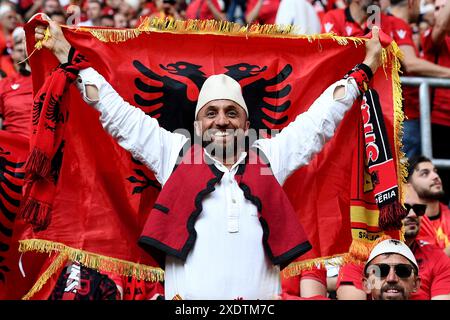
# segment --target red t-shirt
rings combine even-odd
[[[420,240],[414,242],[411,248],[419,266],[419,273],[421,280],[421,285],[419,290],[411,295],[410,300],[429,300],[434,296],[450,293],[450,258],[445,255],[441,249]],[[342,266],[339,272],[337,284],[337,289],[342,285],[354,285],[358,290],[363,290],[362,283],[364,265],[347,264]]]
[[[340,36],[362,36],[366,34],[370,31],[367,27],[366,23],[361,27],[353,18],[348,7],[344,9],[338,9],[332,10],[326,13],[322,20],[322,28],[323,32],[333,32]],[[412,36],[413,34],[411,27],[403,20],[394,16],[390,15],[381,14],[380,23],[381,30],[392,38],[399,45],[409,45],[413,47],[418,55],[418,51],[414,44]],[[419,108],[418,87],[408,87],[404,86],[402,87],[404,99],[404,110],[408,119],[416,119],[420,117]]]
[[[450,67],[450,36],[447,35],[444,40],[440,45],[436,44],[433,44],[432,37],[432,29],[428,29],[422,36],[422,43],[424,55],[424,58],[436,64],[446,67]],[[442,88],[434,88],[433,93],[434,97],[432,103],[431,121],[436,124],[450,126],[450,89]]]
[[[256,19],[252,22],[254,23],[265,24],[274,24],[275,22],[276,16],[280,2],[280,0],[264,0],[258,15]],[[251,12],[258,2],[258,0],[248,0],[247,3],[246,15],[247,15]]]
[[[6,78],[0,81],[0,115],[3,119],[3,130],[21,135],[27,137],[30,135],[31,124],[32,106],[33,101],[31,76],[24,76],[18,73],[17,75]]]
[[[439,248],[422,241],[417,241],[412,246],[412,250],[419,266],[419,273],[421,280],[421,285],[419,290],[411,295],[411,300],[429,300],[434,296],[450,294],[450,258],[444,254],[444,252]]]
[[[282,276],[282,282],[281,280],[282,290],[283,294],[287,294],[285,295],[300,297],[300,283],[301,279],[310,279],[315,280],[321,283],[326,287],[327,286],[326,277],[327,272],[325,268],[318,268],[314,267],[313,269],[309,270],[305,270],[299,275],[292,277],[286,278]]]
[[[421,221],[421,228],[419,234],[419,238],[440,248],[444,249],[450,245],[450,209],[446,206],[440,202],[439,207],[440,213],[438,216],[430,218],[431,217],[424,216]]]
[[[204,20],[211,19],[215,19],[215,18],[208,6],[206,0],[193,0],[189,5],[186,10],[186,19],[199,19]],[[213,4],[215,8],[219,11],[221,11],[219,4],[217,0],[213,0]]]

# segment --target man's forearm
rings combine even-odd
[[[437,16],[435,25],[433,26],[432,37],[433,44],[438,45],[440,45],[448,34],[449,34],[450,30],[450,1],[447,1],[446,5],[444,7],[441,12]]]
[[[417,57],[412,46],[399,46],[404,56],[403,64],[407,72],[413,74],[417,76],[440,77],[445,78],[450,78],[450,68],[443,67],[430,62],[424,59]]]

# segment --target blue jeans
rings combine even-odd
[[[244,24],[245,22],[245,21],[246,1],[247,0],[231,0],[231,2],[227,11],[227,19],[232,22],[236,22],[235,21],[240,19]],[[242,7],[241,8],[242,16],[238,17],[235,17],[235,11],[238,6]]]
[[[409,159],[415,156],[422,154],[421,148],[420,125],[420,119],[414,119],[412,120],[405,120],[403,124],[403,141],[402,139],[403,146],[402,150],[406,155]]]

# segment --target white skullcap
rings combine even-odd
[[[15,43],[22,40],[25,36],[25,32],[23,28],[24,27],[16,27],[12,33],[13,42]]]
[[[204,83],[200,91],[195,111],[195,119],[197,119],[197,115],[201,108],[202,108],[209,102],[215,100],[230,100],[236,103],[244,109],[248,117],[249,115],[247,107],[242,94],[242,89],[240,85],[237,81],[230,77],[224,74],[210,76]]]
[[[14,10],[11,5],[7,4],[1,4],[0,7],[0,17],[1,17],[5,14],[11,11],[15,11]]]
[[[374,247],[371,252],[365,266],[365,272],[367,267],[373,259],[380,255],[390,253],[397,254],[401,255],[410,261],[418,271],[418,265],[413,253],[408,246],[404,243],[398,240],[393,239],[389,239],[381,242]]]

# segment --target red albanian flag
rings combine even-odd
[[[95,69],[105,77],[124,99],[158,120],[161,126],[169,130],[184,128],[191,130],[198,93],[204,81],[212,74],[225,73],[240,82],[249,110],[252,127],[258,130],[282,129],[300,113],[306,110],[327,87],[344,76],[348,71],[363,60],[365,53],[364,39],[335,37],[329,34],[310,36],[277,35],[274,26],[238,30],[237,26],[212,22],[187,22],[165,23],[157,21],[147,22],[133,30],[64,27],[63,32],[70,43],[84,54]],[[151,257],[137,246],[138,236],[160,188],[151,172],[122,149],[102,128],[98,120],[99,113],[83,102],[76,88],[72,87],[68,93],[70,106],[64,132],[64,150],[51,215],[51,221],[47,229],[35,232],[31,228],[22,236],[21,251],[56,251],[91,267],[125,274],[134,273],[139,278],[160,278],[159,269],[146,268],[155,264]],[[349,252],[351,246],[365,248],[385,233],[378,227],[378,213],[374,196],[368,189],[359,195],[355,190],[364,185],[363,177],[354,173],[365,166],[364,145],[359,143],[363,132],[359,104],[347,114],[332,140],[328,142],[324,150],[312,159],[311,163],[297,171],[286,183],[284,187],[296,210],[313,246],[312,251],[286,269],[294,273],[328,257],[339,256]],[[385,48],[384,65],[375,75],[372,86],[379,92],[388,139],[393,150],[393,157],[398,171],[398,139],[401,120],[397,51],[394,43]],[[30,60],[33,70],[33,80],[35,91],[39,89],[48,73],[58,63],[46,49],[35,51]],[[28,48],[34,48],[34,33],[27,33]],[[358,200],[358,215],[353,214],[354,200]],[[358,188],[352,188],[356,180]]]

